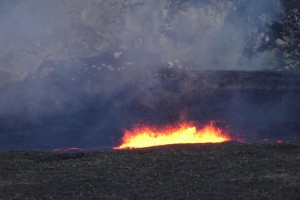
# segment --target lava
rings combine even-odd
[[[215,126],[215,124],[212,120],[211,122],[199,130],[197,130],[196,126],[191,123],[181,123],[176,126],[170,126],[163,128],[159,129],[154,127],[149,126],[137,125],[131,130],[125,130],[121,145],[112,149],[144,148],[147,147],[164,145],[173,144],[184,144],[207,143],[216,143],[225,142],[231,140],[229,133]]]

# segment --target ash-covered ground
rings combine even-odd
[[[217,144],[179,145],[130,150],[72,153],[30,152],[0,152],[0,199],[16,199],[115,199],[229,199],[243,199],[298,200],[300,196],[300,147],[299,143],[263,144],[229,143]]]

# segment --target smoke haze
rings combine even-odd
[[[214,0],[189,1],[163,0],[144,1],[140,0],[114,1],[96,0],[52,1],[30,0],[26,1],[14,0],[0,0],[0,84],[0,148],[12,149],[53,148],[64,146],[98,146],[103,147],[118,143],[124,128],[128,128],[138,121],[160,125],[183,120],[192,120],[204,123],[212,119],[228,122],[239,131],[252,128],[257,132],[263,127],[255,117],[257,115],[264,119],[267,127],[280,122],[285,123],[292,115],[294,121],[299,115],[291,109],[296,104],[287,100],[294,92],[265,91],[258,99],[255,92],[266,83],[252,84],[248,92],[241,92],[239,86],[244,79],[256,80],[256,73],[248,76],[221,72],[218,78],[206,72],[198,78],[198,71],[215,70],[234,70],[251,71],[273,69],[279,65],[273,45],[278,38],[271,25],[282,12],[280,0],[249,1],[243,0],[230,0],[226,1]],[[224,76],[232,77],[223,83],[218,83]],[[230,90],[221,88],[228,83],[233,84]],[[272,73],[261,77],[263,79],[273,77]],[[185,69],[196,73],[185,74]],[[185,81],[195,78],[195,82]],[[178,69],[183,75],[176,74]],[[266,101],[271,105],[266,107]],[[244,124],[250,120],[250,125]],[[232,114],[231,109],[237,111]],[[266,128],[263,133],[270,130]],[[276,81],[281,79],[276,76]]]
[[[150,68],[159,63],[171,66],[186,66],[202,70],[213,69],[225,69],[254,70],[269,69],[276,66],[276,58],[270,49],[258,52],[259,48],[274,41],[271,26],[281,11],[281,6],[279,0],[250,1],[239,0],[233,1],[220,1],[216,0],[208,1],[179,1],[173,0],[151,1],[104,1],[86,0],[64,1],[56,0],[49,2],[34,0],[23,1],[15,0],[10,1],[2,0],[0,13],[1,17],[0,24],[1,60],[0,71],[10,77],[0,82],[6,82],[10,80],[21,80],[29,74],[35,72],[40,64],[46,60],[64,60],[74,57],[88,57],[98,55],[107,52],[116,52],[114,57],[120,59],[123,65],[135,61],[137,69],[141,65]]]

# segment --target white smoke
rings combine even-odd
[[[10,78],[0,80],[2,84],[11,80],[19,81],[35,71],[44,60],[65,60],[76,57],[86,57],[98,55],[110,51],[125,52],[117,58],[124,63],[133,63],[137,68],[143,66],[151,67],[159,63],[171,67],[182,67],[187,66],[202,70],[213,69],[220,69],[257,70],[269,68],[274,66],[274,52],[270,51],[262,53],[256,50],[269,40],[271,32],[269,28],[280,11],[280,0],[253,0],[249,1],[243,0],[229,0],[225,1],[215,0],[209,1],[203,0],[199,1],[187,0],[130,0],[116,1],[94,0],[73,0],[63,1],[57,0],[49,1],[36,0],[20,1],[1,0],[0,5],[0,69],[1,77],[6,73]],[[245,49],[249,47],[250,43],[251,57],[245,55]]]
[[[266,1],[262,4],[257,1],[212,1],[208,3],[203,1],[191,4],[187,1],[181,3],[176,6],[175,1],[164,0],[162,1],[156,1],[146,2],[131,9],[124,15],[123,25],[124,29],[113,37],[117,40],[116,44],[120,49],[129,50],[142,51],[151,55],[156,55],[160,62],[165,63],[169,63],[173,66],[188,66],[203,70],[225,70],[229,69],[236,70],[260,70],[273,67],[276,63],[271,51],[267,52],[255,52],[251,58],[245,56],[245,50],[250,43],[253,52],[260,48],[262,44],[267,42],[270,34],[270,26],[275,18],[280,12],[280,2],[270,0]],[[250,36],[252,41],[247,41]],[[242,10],[236,6],[242,6]]]

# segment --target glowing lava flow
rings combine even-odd
[[[197,130],[195,126],[187,123],[183,123],[176,127],[169,127],[158,130],[158,129],[152,127],[142,126],[136,126],[131,130],[126,130],[124,135],[122,139],[122,144],[117,147],[112,148],[115,149],[140,148],[155,146],[166,145],[170,144],[207,143],[218,143],[227,141],[231,140],[228,133],[214,126],[214,122],[210,122],[208,125],[204,126],[201,130]]]

